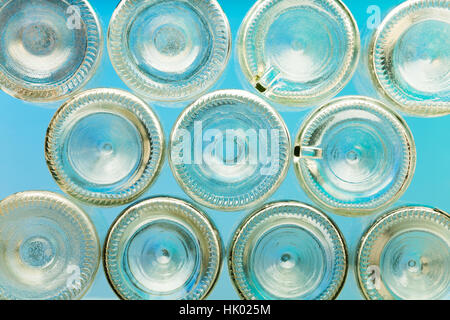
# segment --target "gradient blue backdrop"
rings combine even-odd
[[[60,103],[48,105],[35,105],[18,100],[0,92],[0,199],[13,193],[28,190],[43,190],[61,192],[50,175],[45,162],[43,145],[47,126]],[[438,118],[428,119],[405,117],[416,139],[418,158],[416,173],[411,186],[396,206],[407,204],[418,204],[438,207],[446,212],[450,211],[450,116]],[[362,218],[345,218],[334,215],[329,215],[338,223],[348,243],[351,265],[346,284],[339,299],[361,299],[353,271],[353,265],[357,244],[363,232],[377,216]],[[369,33],[367,22],[371,16],[368,12],[369,5],[377,5],[380,9],[383,17],[393,6],[402,2],[398,0],[374,0],[370,1],[352,0],[344,0],[357,20],[364,40]],[[233,231],[239,223],[249,212],[225,213],[204,209],[219,227],[224,243],[228,246]],[[174,196],[189,200],[176,183],[166,161],[161,176],[144,197],[159,195]],[[250,0],[219,0],[229,19],[234,40],[241,22],[247,12],[254,2]],[[127,89],[113,69],[108,59],[105,45],[104,59],[94,79],[88,84],[87,88],[104,87],[114,87]],[[270,201],[291,199],[311,203],[299,186],[292,168],[281,188],[271,197]],[[96,224],[102,243],[111,223],[123,208],[99,209],[84,206]],[[209,299],[238,299],[230,281],[225,264],[219,280]],[[116,299],[107,282],[101,267],[96,279],[86,298],[91,299]],[[220,83],[216,88],[243,88],[238,73],[239,69],[233,47],[233,55],[226,71]],[[167,136],[182,108],[173,106],[169,107],[152,104],[160,118]],[[105,36],[109,20],[118,1],[90,0],[93,6],[100,16]],[[294,138],[304,118],[311,110],[292,110],[281,112]],[[355,79],[341,92],[340,96],[359,94],[371,91],[370,84]]]

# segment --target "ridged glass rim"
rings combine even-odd
[[[121,241],[131,239],[123,239],[126,235],[127,228],[136,221],[140,219],[148,219],[145,221],[155,221],[170,215],[175,217],[176,221],[182,220],[191,227],[197,237],[202,249],[208,251],[208,267],[202,270],[203,275],[199,282],[204,282],[200,287],[197,283],[196,289],[184,296],[183,300],[198,300],[205,299],[213,289],[218,279],[222,267],[223,247],[219,233],[211,220],[201,211],[186,201],[177,198],[163,197],[156,197],[143,200],[125,209],[118,217],[111,227],[105,242],[104,251],[104,267],[107,278],[115,293],[123,300],[133,300],[142,298],[123,280],[121,274],[122,270],[118,262],[121,254],[120,245]]]
[[[27,191],[11,195],[0,201],[0,220],[11,214],[12,211],[30,205],[40,204],[46,209],[50,211],[57,209],[66,214],[66,218],[80,226],[80,232],[86,237],[85,241],[92,244],[85,247],[86,255],[84,261],[80,267],[80,273],[81,289],[72,289],[66,288],[52,299],[59,300],[80,299],[87,293],[93,282],[100,263],[101,253],[101,248],[97,232],[95,227],[88,215],[79,207],[63,196],[56,193],[45,191]],[[0,286],[0,300],[5,299],[16,299],[6,291],[4,291]]]
[[[351,79],[358,65],[360,48],[361,46],[358,26],[351,12],[341,0],[319,0],[319,5],[327,4],[334,11],[340,19],[344,19],[344,23],[346,27],[346,34],[349,40],[349,45],[347,49],[348,54],[342,70],[333,83],[318,92],[306,95],[300,92],[294,95],[290,92],[284,95],[280,93],[267,98],[273,101],[290,106],[309,106],[332,97],[339,93]],[[249,11],[243,21],[239,29],[238,38],[237,54],[240,67],[247,81],[254,87],[255,70],[257,70],[257,65],[255,61],[249,57],[248,50],[245,45],[246,39],[251,32],[256,33],[256,31],[250,29],[254,28],[255,21],[261,18],[270,7],[276,3],[290,0],[258,0]],[[317,0],[302,0],[298,2],[304,2],[316,4]]]
[[[86,39],[86,55],[76,72],[69,78],[61,83],[49,85],[24,85],[20,79],[13,79],[6,74],[0,69],[0,88],[11,96],[27,101],[34,102],[49,102],[58,101],[71,96],[83,88],[95,73],[100,63],[103,51],[103,35],[100,21],[95,11],[90,4],[88,0],[64,0],[70,5],[80,8],[80,15],[86,25],[87,34]],[[10,2],[10,0],[0,0],[0,10],[5,4]]]
[[[48,167],[55,180],[62,190],[78,200],[98,206],[116,206],[128,203],[138,198],[151,186],[158,176],[164,161],[165,147],[164,135],[161,125],[157,116],[150,106],[134,95],[120,89],[98,88],[80,93],[62,105],[52,119],[47,132],[45,144],[45,155]],[[63,170],[63,164],[60,154],[64,141],[62,140],[66,125],[70,125],[70,117],[80,110],[102,101],[112,104],[124,110],[132,113],[136,119],[129,119],[128,114],[121,114],[134,124],[138,121],[145,128],[149,141],[149,146],[142,145],[143,153],[148,155],[145,164],[140,160],[143,170],[139,170],[139,176],[134,178],[135,182],[131,185],[111,193],[91,192],[75,183]]]
[[[108,39],[107,44],[109,55],[114,68],[119,76],[136,94],[155,101],[164,101],[171,102],[187,100],[196,98],[213,86],[223,73],[229,61],[231,49],[231,31],[228,19],[217,0],[196,0],[197,9],[204,13],[209,17],[208,21],[212,33],[214,33],[213,51],[208,63],[202,67],[202,72],[197,72],[195,76],[181,87],[179,81],[174,84],[163,84],[149,79],[128,57],[128,53],[125,35],[130,25],[130,19],[135,16],[138,9],[146,8],[155,4],[165,2],[165,0],[148,0],[144,1],[130,0],[122,0],[115,10],[111,19],[108,31]],[[194,0],[171,0],[174,1],[185,2],[191,5]],[[202,88],[196,90],[195,87]],[[170,96],[166,93],[170,91]]]
[[[239,211],[256,205],[263,202],[273,194],[279,187],[286,177],[290,165],[291,149],[290,134],[284,121],[280,114],[269,104],[257,96],[242,90],[227,89],[213,92],[205,95],[190,105],[181,113],[173,127],[170,138],[169,151],[169,163],[174,176],[177,182],[180,186],[192,199],[200,204],[213,209],[224,211]],[[235,197],[227,197],[217,196],[207,190],[204,190],[204,199],[193,190],[193,186],[188,186],[186,182],[189,181],[187,174],[181,175],[175,166],[172,159],[172,143],[175,139],[180,128],[186,127],[186,123],[189,123],[195,120],[196,116],[206,108],[213,108],[219,105],[237,102],[245,104],[252,104],[260,106],[262,112],[274,122],[278,123],[278,130],[286,132],[286,152],[284,161],[280,156],[280,163],[283,162],[283,167],[276,181],[270,186],[265,187],[263,192],[258,188],[259,195],[254,191],[248,193],[240,196],[241,199],[237,205]],[[280,154],[284,153],[280,147]]]
[[[357,256],[355,273],[359,288],[366,300],[378,299],[392,299],[392,296],[381,281],[381,292],[375,289],[369,290],[364,283],[367,283],[367,277],[362,275],[367,272],[368,266],[373,265],[372,261],[380,258],[383,246],[377,246],[376,241],[382,236],[381,242],[387,242],[386,236],[382,233],[393,223],[401,223],[406,220],[414,219],[421,220],[426,219],[430,223],[434,223],[442,226],[448,229],[450,226],[450,214],[435,208],[420,206],[405,206],[393,210],[381,216],[369,227],[360,241]],[[378,254],[371,259],[372,249],[376,250]]]
[[[295,141],[296,148],[304,144],[304,141],[309,139],[309,132],[316,128],[318,123],[322,120],[322,113],[330,114],[329,109],[334,109],[335,113],[342,109],[346,109],[354,107],[377,112],[381,117],[389,121],[398,131],[403,133],[402,139],[405,146],[409,151],[408,155],[405,155],[403,161],[403,175],[405,178],[396,182],[395,187],[399,190],[392,196],[387,193],[381,198],[374,199],[370,202],[357,205],[340,202],[324,193],[313,183],[311,175],[307,169],[305,169],[300,157],[294,156],[294,166],[297,178],[302,188],[313,201],[323,208],[344,216],[359,216],[368,215],[386,208],[400,198],[408,188],[414,175],[416,164],[416,151],[415,142],[411,131],[405,120],[398,114],[389,108],[382,102],[372,98],[361,96],[344,96],[333,100],[320,107],[314,111],[306,118],[301,127]],[[379,203],[378,205],[368,208],[372,203]],[[390,190],[396,189],[392,186]]]
[[[283,201],[270,203],[255,211],[248,216],[239,226],[235,232],[231,242],[228,254],[228,267],[230,276],[233,284],[240,297],[247,300],[254,300],[257,298],[243,276],[244,272],[244,252],[247,241],[253,231],[270,219],[276,214],[280,216],[280,220],[287,215],[292,218],[298,218],[303,220],[311,225],[315,222],[321,227],[321,231],[328,235],[332,242],[333,249],[336,259],[333,279],[339,279],[336,281],[332,281],[325,291],[319,296],[318,300],[331,300],[336,299],[342,289],[346,279],[348,270],[348,255],[345,240],[341,232],[334,222],[321,211],[311,206],[301,202],[293,201]]]
[[[442,116],[450,113],[450,103],[441,101],[411,101],[394,85],[389,72],[386,71],[389,69],[387,56],[391,53],[397,41],[404,33],[393,33],[393,29],[412,13],[437,7],[444,9],[450,10],[450,6],[446,1],[424,0],[408,0],[394,8],[384,19],[381,24],[373,35],[369,47],[369,70],[372,81],[380,95],[393,104],[393,106],[405,113],[412,115],[426,117],[431,117]],[[392,45],[386,49],[384,45],[386,41]]]

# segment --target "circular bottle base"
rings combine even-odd
[[[345,280],[347,269],[347,255],[344,241],[337,227],[321,212],[309,206],[294,201],[269,204],[253,214],[243,222],[236,232],[231,246],[229,260],[229,270],[237,290],[242,298],[250,300],[271,300],[280,299],[293,300],[334,299],[338,295]]]
[[[186,109],[180,116],[172,130],[169,157],[170,164],[175,177],[186,193],[196,201],[206,206],[220,210],[235,211],[253,206],[265,199],[276,190],[286,175],[290,161],[290,140],[288,131],[280,115],[269,105],[260,98],[239,90],[225,90],[211,93],[199,99]]]
[[[450,113],[450,9],[447,3],[427,0],[415,0],[405,2],[394,9],[384,20],[374,35],[370,48],[369,67],[373,81],[379,92],[399,109],[406,113],[421,116],[442,116]]]
[[[3,239],[0,245],[0,257],[2,262],[0,266],[0,299],[14,300],[18,299],[29,300],[79,299],[85,294],[93,281],[98,268],[100,257],[100,246],[97,234],[94,226],[86,214],[78,207],[63,197],[54,193],[37,191],[17,193],[0,201],[0,238]]]
[[[413,138],[407,125],[397,114],[393,113],[379,101],[357,96],[337,99],[321,107],[312,113],[304,123],[297,137],[294,157],[295,169],[301,185],[312,199],[325,208],[334,212],[347,215],[361,215],[380,210],[397,200],[408,187],[414,173],[416,156]]]
[[[163,132],[158,119],[150,107],[134,96],[124,91],[113,89],[95,89],[81,93],[63,105],[54,117],[49,127],[46,139],[46,155],[48,166],[55,179],[63,190],[79,200],[96,205],[107,206],[124,204],[132,201],[141,195],[154,181],[163,163],[164,149],[164,141]]]
[[[15,1],[0,1],[0,28],[4,31],[0,43],[0,86],[4,91],[20,99],[37,102],[43,102],[60,100],[72,94],[83,86],[92,77],[101,58],[103,41],[101,27],[95,12],[87,1],[60,1],[48,0],[36,2],[24,0]]]
[[[123,0],[119,5],[114,14],[109,27],[108,42],[108,47],[111,60],[118,74],[127,85],[138,94],[148,99],[162,101],[181,101],[195,98],[207,90],[218,80],[225,68],[229,59],[231,44],[231,34],[228,21],[217,0],[188,1],[174,0],[170,1],[154,0],[137,2],[129,0]]]
[[[296,106],[311,106],[335,95],[345,86],[355,71],[358,61],[360,47],[359,32],[355,21],[350,12],[340,0],[304,1],[266,0],[257,2],[247,15],[240,29],[238,39],[238,57],[243,72],[247,80],[264,96],[278,103]]]
[[[450,218],[448,214],[435,209],[423,207],[405,207],[393,211],[382,217],[371,227],[361,241],[358,257],[357,275],[361,290],[367,299],[378,299],[422,300],[441,299],[448,300],[450,296],[450,274],[448,270],[450,263]]]
[[[215,228],[205,215],[184,201],[171,198],[152,198],[136,204],[125,210],[111,228],[107,240],[105,248],[105,269],[109,280],[114,290],[122,299],[137,300],[156,300],[160,299],[171,300],[179,299],[194,300],[205,298],[214,286],[221,267],[222,252],[221,241]]]

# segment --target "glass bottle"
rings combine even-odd
[[[150,100],[167,101],[180,101],[192,99],[200,95],[216,83],[223,72],[229,59],[231,44],[231,33],[227,18],[216,0],[202,0],[198,1],[188,0],[154,0],[144,1],[122,0],[115,11],[109,26],[108,41],[108,48],[111,61],[121,79],[136,93]]]
[[[110,206],[128,203],[140,196],[153,182],[156,178],[162,165],[164,156],[164,135],[159,121],[156,115],[148,105],[138,98],[131,94],[121,90],[101,88],[86,91],[74,97],[63,105],[57,112],[50,123],[46,138],[46,157],[48,166],[53,176],[63,191],[84,202],[100,206]]]
[[[312,106],[334,96],[343,89],[355,71],[358,61],[360,46],[359,33],[356,22],[347,7],[340,0],[259,0],[252,7],[241,26],[238,38],[238,55],[241,68],[246,79],[257,91],[274,102],[295,106]]]
[[[36,102],[43,102],[60,100],[71,95],[85,85],[95,72],[101,58],[103,43],[101,26],[97,16],[87,0],[72,0],[62,1],[44,0],[40,1],[18,0],[13,1],[3,0],[0,3],[0,29],[2,33],[0,40],[0,88],[12,96],[25,100]]]
[[[15,194],[4,199],[0,203],[0,300],[31,300],[80,299],[89,288],[96,274],[101,254],[99,240],[94,226],[85,212],[67,199],[55,193],[39,191],[30,191]]]
[[[372,38],[369,51],[369,69],[373,82],[381,95],[400,110],[406,113],[421,116],[439,116],[450,114],[450,8],[447,1],[417,0],[410,0],[404,2],[391,11],[378,28]]]
[[[289,201],[269,204],[249,216],[238,228],[233,239],[229,254],[229,271],[238,292],[242,298],[250,300],[311,300],[320,299],[326,300],[336,298],[342,288],[347,272],[347,255],[345,243],[339,230],[327,216],[318,210],[303,203]]]
[[[222,264],[222,246],[218,232],[207,216],[188,203],[178,199],[161,197],[144,200],[124,210],[111,228],[106,242],[104,263],[107,276],[114,290],[122,299],[135,300],[175,300],[179,299],[194,300],[205,298],[212,289],[217,279]]]
[[[374,223],[362,238],[358,254],[357,275],[360,287],[365,297],[374,300],[422,300],[441,299],[448,300],[450,296],[450,216],[446,213],[434,208],[410,206],[397,209],[383,216]]]
[[[413,137],[405,121],[379,101],[364,97],[350,96],[334,100],[315,110],[303,124],[295,142],[294,165],[299,182],[310,198],[326,209],[336,213],[350,216],[368,214],[381,210],[394,202],[402,195],[409,185],[415,170],[416,154]]]
[[[204,96],[185,109],[178,119],[171,133],[169,159],[173,174],[180,185],[188,195],[200,204],[219,210],[234,211],[245,209],[265,200],[277,189],[285,177],[290,163],[290,140],[289,133],[280,115],[265,101],[244,91],[236,90],[222,90]]]

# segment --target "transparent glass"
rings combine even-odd
[[[240,65],[245,77],[252,86],[264,96],[276,102],[296,106],[310,106],[334,96],[343,89],[355,71],[358,61],[360,47],[359,32],[355,21],[350,12],[340,0],[258,0],[247,15],[240,29],[238,39],[238,54]]]
[[[404,207],[395,210],[381,217],[368,231],[362,239],[358,255],[357,274],[361,290],[366,298],[376,300],[424,300],[439,299],[448,300],[450,296],[450,215],[437,209],[422,207]]]
[[[212,289],[216,281],[221,268],[222,260],[222,244],[215,226],[209,220],[207,216],[189,204],[181,200],[163,197],[145,200],[134,205],[124,211],[112,226],[106,242],[104,263],[106,272],[111,285],[120,298],[131,300],[174,300],[178,299],[195,300],[205,298]]]
[[[272,300],[276,299],[289,300],[296,300],[333,299],[337,297],[345,281],[347,270],[347,256],[345,244],[340,232],[330,219],[317,209],[301,203],[291,201],[270,204],[249,216],[236,231],[229,253],[229,270],[237,290],[242,298],[250,300],[259,299]]]
[[[268,104],[256,96],[240,90],[225,90],[211,93],[201,98],[185,109],[178,119],[171,133],[169,158],[171,167],[175,177],[180,185],[191,198],[203,205],[220,210],[235,211],[251,207],[268,198],[279,186],[285,177],[290,163],[290,140],[289,133],[280,115]]]
[[[395,106],[404,112],[415,115],[424,116],[439,116],[450,114],[450,9],[448,1],[414,0],[406,1],[394,9],[384,20],[373,37],[369,52],[369,68],[373,81],[379,92]]]
[[[136,93],[151,100],[166,101],[179,101],[193,99],[210,88],[218,80],[228,63],[231,44],[231,33],[227,18],[216,0],[154,0],[144,1],[122,0],[115,11],[109,26],[108,41],[108,47],[112,64],[123,81]]]
[[[46,139],[46,158],[50,171],[62,190],[81,201],[100,206],[110,206],[128,203],[139,197],[155,180],[163,163],[164,155],[164,136],[158,118],[149,106],[135,96],[122,90],[101,88],[86,91],[76,96],[64,104],[55,115],[50,124]]]
[[[94,73],[101,58],[103,43],[101,27],[97,16],[87,0],[44,0],[40,1],[18,0],[0,0],[0,28],[2,35],[0,42],[0,86],[2,90],[15,97],[25,100],[37,102],[44,102],[58,100],[68,97],[85,85]]]
[[[295,142],[294,159],[294,166],[301,185],[310,198],[326,209],[336,213],[350,216],[368,214],[381,210],[394,202],[402,195],[409,185],[415,170],[416,154],[413,137],[405,121],[379,101],[364,97],[350,96],[334,100],[314,111],[303,124]]]
[[[62,196],[49,192],[32,191],[15,194],[0,201],[0,300],[53,300],[80,299],[89,288],[95,277],[101,256],[99,240],[94,226],[84,211]]]

